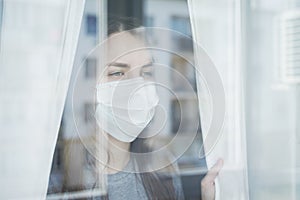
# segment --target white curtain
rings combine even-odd
[[[204,143],[204,150],[206,154],[206,159],[209,169],[215,163],[218,158],[224,158],[224,166],[218,177],[216,184],[216,200],[244,200],[249,199],[248,194],[248,188],[246,154],[246,139],[244,125],[243,98],[243,88],[241,50],[241,16],[240,11],[241,9],[240,0],[231,1],[227,0],[188,0],[188,3],[192,28],[193,38],[196,43],[200,45],[195,47],[195,56],[196,64],[203,65],[204,61],[202,48],[204,48],[216,67],[222,80],[225,93],[225,108],[226,112],[224,124],[220,137],[217,138],[215,146],[208,144],[205,140],[210,137],[208,131],[213,115],[214,106],[212,102],[212,98],[208,90],[199,85],[199,97],[201,121]],[[213,67],[208,65],[206,66],[200,66],[200,68]],[[203,80],[198,76],[198,84]],[[204,79],[209,79],[213,77],[204,77]]]
[[[53,154],[59,128],[73,64],[85,1],[61,0],[3,0],[3,9],[1,35],[0,80],[0,139],[1,143],[0,152],[0,186],[1,190],[0,199],[45,199]]]

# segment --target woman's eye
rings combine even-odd
[[[113,73],[108,73],[108,76],[114,76],[117,77],[122,76],[125,74],[122,72],[111,72]]]
[[[144,77],[152,77],[153,76],[153,72],[151,71],[147,71],[149,72],[143,72],[142,75]]]

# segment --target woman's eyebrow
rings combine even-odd
[[[127,64],[125,63],[111,62],[113,63],[108,63],[107,66],[111,66],[118,67],[127,68],[131,67]]]
[[[155,62],[155,60],[153,56],[151,56],[150,61],[147,63],[141,66],[141,68],[148,67],[154,66],[153,65]]]
[[[153,66],[153,62],[152,61],[146,64],[141,66],[141,68],[144,68]]]

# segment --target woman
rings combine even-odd
[[[131,50],[145,47],[145,43],[143,37],[133,28],[137,25],[128,19],[119,20],[110,25],[108,31],[109,36],[104,49],[105,55],[102,59],[106,66],[101,71],[97,87],[97,102],[95,115],[101,134],[102,148],[106,153],[100,158],[104,171],[101,172],[107,176],[107,194],[104,199],[184,199],[180,179],[177,173],[177,168],[175,164],[171,162],[171,155],[167,153],[163,153],[155,157],[150,153],[151,149],[147,142],[147,138],[140,137],[145,128],[148,126],[154,116],[156,107],[159,101],[153,78],[154,74],[153,59],[149,51],[145,50],[136,51],[132,52]],[[206,175],[201,182],[202,196],[202,200],[213,200],[215,196],[214,180],[222,166],[222,160],[219,160],[213,168]],[[148,156],[139,156],[146,153]]]

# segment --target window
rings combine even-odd
[[[188,17],[184,16],[185,17],[177,16],[172,16],[171,19],[171,27],[172,29],[182,33],[186,35],[191,36],[191,30],[190,21]]]
[[[89,57],[83,60],[95,46],[99,42],[100,36],[98,38],[98,28],[101,29],[101,26],[106,26],[106,22],[103,16],[99,17],[99,15],[106,6],[99,8],[99,2],[102,6],[102,2],[93,0],[89,1],[85,1],[85,5],[84,9],[82,22],[73,69],[73,73],[71,77],[71,84],[76,78],[76,83],[80,84],[80,87],[83,88],[75,98],[76,100],[72,104],[73,96],[71,91],[72,85],[69,86],[69,92],[65,104],[63,116],[64,124],[64,128],[62,145],[64,151],[62,171],[58,173],[54,170],[51,171],[47,199],[77,199],[81,198],[85,199],[91,197],[91,192],[95,197],[104,191],[99,184],[95,185],[97,177],[94,173],[95,172],[92,155],[87,153],[87,148],[90,149],[94,144],[95,120],[94,122],[93,113],[94,107],[92,102],[89,98],[89,91],[86,89],[94,83],[96,76],[98,59],[94,59],[94,57]],[[78,117],[76,120],[76,127],[74,127],[74,118],[71,116],[75,113]],[[78,71],[80,71],[80,77],[75,78]],[[59,144],[57,143],[56,148],[60,148]],[[79,132],[85,134],[79,136]],[[76,128],[81,130],[77,132]],[[98,27],[98,23],[102,25]],[[55,163],[53,159],[53,166]]]
[[[181,57],[175,56],[173,56],[171,61],[171,65],[173,68],[175,70],[183,76],[184,76],[185,79],[188,80],[189,84],[188,86],[192,86],[195,92],[196,90],[196,86],[195,71],[192,65],[186,60]],[[178,77],[176,74],[172,73],[172,80],[174,80],[172,86],[173,84],[173,89],[177,91],[183,91],[187,89],[187,83],[186,85],[183,81],[182,83],[182,78]]]
[[[94,108],[94,104],[90,103],[85,103],[84,106],[84,121],[87,123],[92,121],[93,119]]]
[[[177,49],[179,49],[182,51],[188,51],[192,52],[193,48],[193,41],[188,38],[191,37],[191,27],[190,22],[188,17],[184,17],[174,16],[172,17],[171,18],[171,27],[172,29],[181,33],[187,36],[189,37],[187,37],[183,36],[178,38],[172,38],[177,41],[179,42],[176,42]]]
[[[62,163],[63,151],[62,147],[63,148],[62,144],[57,144],[57,146],[55,150],[53,161],[52,166],[54,170],[61,170],[62,168]]]
[[[189,99],[189,95],[185,95],[185,97],[181,97],[181,99],[177,100],[173,100],[171,104],[172,108],[171,107],[172,115],[172,133],[175,134],[189,134],[189,132],[194,131],[192,127],[192,131],[191,128],[195,122],[195,120],[199,120],[199,116],[198,111],[194,109],[197,105],[197,99]],[[198,131],[199,133],[201,129],[199,125]]]
[[[154,25],[154,17],[152,16],[145,16],[144,19],[144,23],[146,27],[153,27]]]
[[[92,58],[88,58],[87,60],[86,58],[85,65],[85,77],[89,79],[91,79],[96,78],[97,68],[97,59]]]
[[[57,141],[54,154],[53,157],[51,171],[49,179],[48,188],[47,194],[57,193],[61,191],[62,191],[63,187],[64,167],[64,161],[66,161],[66,158],[64,154],[64,137],[63,139],[64,126],[63,119],[60,126],[60,127]]]
[[[97,22],[98,21],[96,16],[91,14],[87,14],[89,15],[86,15],[86,32],[87,34],[92,36],[96,36],[98,27]]]

